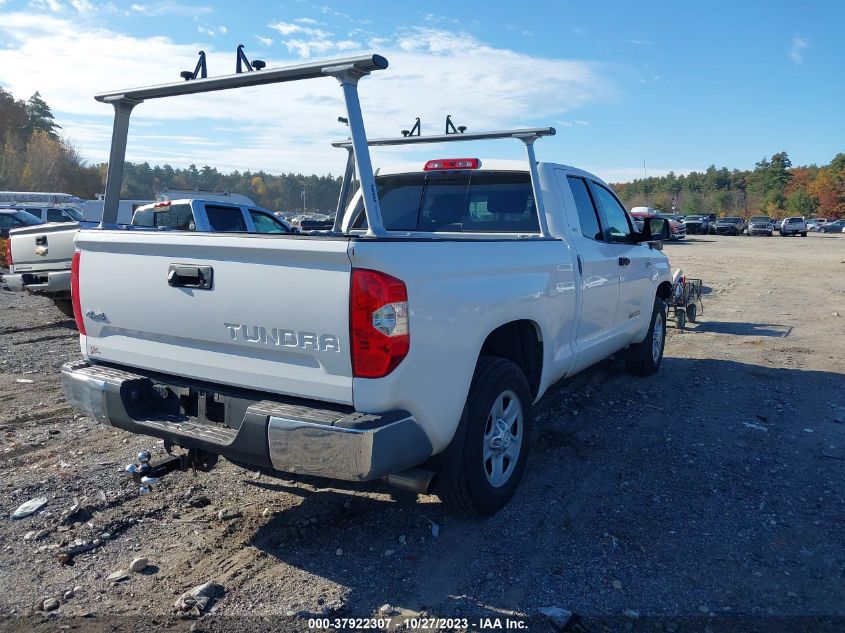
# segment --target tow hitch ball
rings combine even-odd
[[[139,486],[139,494],[149,494],[152,490],[152,486],[158,484],[162,477],[175,470],[186,471],[190,469],[206,471],[211,469],[217,461],[217,456],[195,449],[191,449],[186,453],[173,455],[162,461],[154,464],[150,464],[151,454],[148,450],[141,450],[137,455],[137,462],[126,465],[125,470]]]

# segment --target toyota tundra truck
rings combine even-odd
[[[208,466],[219,456],[252,469],[355,481],[380,479],[420,492],[432,491],[471,514],[492,515],[511,499],[527,464],[533,406],[552,384],[616,353],[636,376],[654,375],[662,363],[671,275],[660,241],[668,238],[668,222],[647,217],[640,232],[611,188],[595,175],[563,164],[536,161],[533,143],[555,129],[540,128],[367,139],[356,88],[361,77],[387,67],[385,58],[373,55],[107,93],[96,96],[116,109],[103,221],[99,228],[78,232],[72,270],[73,301],[83,359],[64,365],[61,376],[68,401],[80,411],[116,428],[163,439],[166,447]],[[332,144],[348,153],[334,227],[328,231],[294,234],[113,229],[130,110],[143,100],[323,76],[339,81],[347,108],[350,138]],[[368,147],[451,142],[507,138],[525,145],[527,162],[431,156],[411,169],[385,166],[374,176]],[[155,473],[145,452],[129,471]],[[157,478],[143,476],[142,491]]]

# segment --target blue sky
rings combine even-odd
[[[552,124],[559,134],[536,145],[539,158],[588,168],[611,182],[641,176],[644,160],[650,175],[706,168],[710,163],[748,169],[762,157],[786,149],[795,164],[825,163],[845,148],[844,2],[536,2],[427,2],[418,4],[374,1],[260,3],[256,2],[43,0],[0,0],[0,84],[22,99],[38,89],[52,106],[59,122],[87,160],[102,161],[108,156],[111,110],[91,98],[97,91],[178,80],[178,71],[193,68],[199,48],[208,51],[211,76],[233,71],[235,46],[243,42],[250,57],[264,59],[273,65],[378,51],[390,60],[392,68],[361,81],[361,96],[367,127],[371,135],[395,134],[421,115],[424,133],[441,132],[446,113],[471,130]],[[335,118],[344,112],[337,85],[328,78],[297,86],[278,86],[142,104],[134,114],[128,158],[175,165],[208,164],[224,169],[339,173],[344,157],[327,142],[345,135]],[[453,155],[457,148],[428,146],[414,151],[383,150],[374,153],[374,163]],[[520,159],[522,146],[512,141],[459,148],[459,154]]]

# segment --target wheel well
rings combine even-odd
[[[671,297],[671,282],[665,281],[658,286],[656,294],[657,297],[667,302]]]
[[[539,390],[543,359],[543,346],[538,329],[534,322],[526,320],[521,320],[508,323],[499,327],[488,335],[480,351],[480,356],[493,356],[507,359],[514,363],[521,368],[526,378],[532,397],[536,397]]]

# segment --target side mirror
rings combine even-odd
[[[654,241],[664,241],[670,239],[670,229],[668,220],[664,218],[653,217],[651,218],[644,218],[642,231],[634,234],[635,241],[638,243]]]

